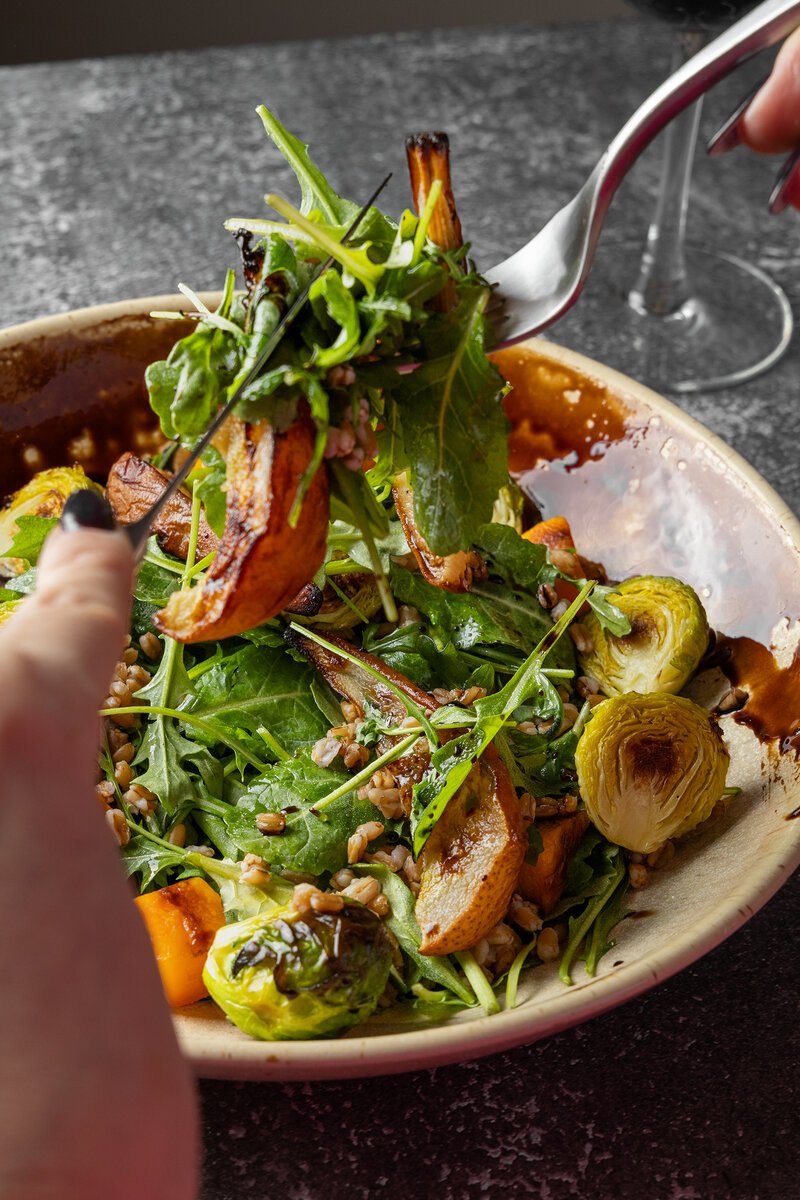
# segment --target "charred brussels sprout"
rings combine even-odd
[[[21,598],[18,600],[13,600],[0,603],[0,625],[10,618],[21,602]]]
[[[266,1040],[308,1039],[339,1034],[367,1017],[374,1009],[387,981],[392,959],[392,943],[380,919],[360,903],[349,901],[338,913],[311,912],[300,914],[288,906],[226,926],[217,933],[208,956],[203,976],[207,989],[232,1022],[251,1036]]]
[[[299,623],[325,631],[343,630],[352,628],[363,620],[370,621],[381,607],[381,599],[376,578],[370,571],[358,572],[345,572],[333,576],[340,596],[328,582],[323,589],[321,606],[314,615],[295,615],[293,619]],[[342,594],[348,598],[342,600]]]
[[[579,655],[582,672],[599,680],[604,692],[611,697],[625,692],[654,693],[678,693],[696,668],[707,646],[709,631],[704,609],[693,589],[677,580],[667,577],[644,576],[628,580],[619,585],[613,599],[614,603],[630,620],[631,632],[622,636],[615,636],[604,629],[593,612],[583,620],[595,646],[591,652]]]
[[[13,495],[7,507],[0,511],[0,555],[5,554],[11,545],[18,528],[17,521],[22,516],[59,517],[66,500],[73,492],[84,489],[91,489],[103,494],[103,489],[88,478],[80,467],[49,469],[38,473],[32,479]]]
[[[645,696],[633,693],[606,700],[595,708],[576,749],[575,758],[580,791],[592,823],[611,841],[633,851],[649,853],[659,848],[667,839],[684,836],[707,818],[724,791],[729,755],[717,727],[707,711],[687,699],[664,694]]]

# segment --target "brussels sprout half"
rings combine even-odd
[[[593,651],[580,654],[579,660],[583,673],[597,679],[606,695],[613,696],[627,692],[652,693],[678,693],[697,666],[707,646],[709,631],[706,615],[699,598],[690,586],[670,577],[642,576],[619,584],[612,601],[630,619],[631,633],[617,637],[604,629],[594,612],[582,619],[594,643]]]
[[[340,573],[334,576],[336,587],[347,599],[342,599],[328,581],[323,589],[321,605],[316,613],[310,615],[296,614],[292,618],[299,623],[324,631],[346,630],[352,628],[363,620],[370,621],[379,610],[382,602],[376,576],[369,571]]]
[[[18,529],[17,520],[22,516],[59,517],[68,496],[78,490],[91,489],[103,494],[103,489],[89,478],[79,466],[71,468],[54,468],[41,471],[13,495],[9,503],[0,513],[0,555],[6,554]]]
[[[305,1039],[337,1035],[369,1016],[385,988],[392,960],[392,942],[383,924],[368,908],[349,900],[338,913],[309,912],[301,914],[287,906],[226,926],[217,933],[207,959],[203,977],[207,990],[233,1023],[249,1035],[264,1040]]]
[[[633,851],[650,854],[669,839],[684,836],[707,818],[724,791],[729,755],[717,726],[707,711],[688,699],[664,694],[646,696],[633,693],[605,700],[593,710],[590,720],[577,745],[575,756],[580,792],[593,825],[611,841]]]

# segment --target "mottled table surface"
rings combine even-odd
[[[416,128],[449,130],[460,216],[484,267],[513,250],[578,188],[617,127],[668,70],[667,32],[634,21],[519,27],[204,51],[5,68],[0,73],[4,133],[0,143],[0,326],[93,303],[172,290],[180,279],[199,289],[218,286],[234,250],[220,223],[227,215],[257,215],[266,189],[293,193],[288,170],[265,140],[253,108],[263,101],[308,141],[342,193],[363,197],[390,167],[389,210],[407,205],[402,137]],[[381,1080],[304,1084],[202,1083],[206,1153],[204,1198],[223,1200],[250,1196],[295,1199],[429,1196],[458,1200],[505,1195],[602,1200],[793,1200],[799,1193],[795,1129],[800,979],[795,932],[800,916],[800,880],[797,876],[746,926],[698,964],[620,1009],[536,1045],[475,1062]],[[783,284],[796,310],[800,301],[800,227],[795,213],[769,218],[765,201],[777,165],[739,150],[724,161],[697,160],[690,225],[692,237],[758,262]],[[696,395],[680,404],[731,442],[800,513],[798,338],[772,373],[734,390]],[[660,165],[655,146],[639,162],[611,207],[609,234],[643,236]],[[753,63],[710,95],[702,124],[708,135],[760,71]],[[602,357],[579,307],[553,338]]]

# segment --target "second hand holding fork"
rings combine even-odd
[[[556,214],[529,243],[485,274],[502,304],[501,345],[511,345],[548,327],[566,312],[580,295],[590,271],[601,229],[614,194],[629,169],[653,138],[676,116],[749,57],[782,40],[800,24],[800,0],[766,0],[709,43],[666,80],[637,109],[608,146],[584,185],[572,200]]]

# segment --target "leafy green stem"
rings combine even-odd
[[[406,693],[384,674],[363,660],[345,650],[339,645],[333,645],[310,629],[292,622],[289,627],[299,634],[310,639],[330,652],[352,663],[377,680],[400,700],[409,715],[415,717],[425,733],[432,751],[439,746],[439,738],[431,721],[424,712]]]
[[[454,956],[464,972],[481,1006],[487,1015],[499,1012],[500,1006],[492,988],[471,950],[457,951]]]
[[[419,733],[415,732],[392,747],[370,763],[354,776],[350,776],[345,782],[336,789],[314,804],[314,808],[317,812],[339,798],[368,782],[377,769],[397,759],[419,739]]]
[[[240,756],[260,773],[266,771],[269,765],[262,762],[234,740],[228,738],[216,727],[185,711],[163,706],[140,705],[101,710],[99,715],[112,717],[116,714],[151,715],[169,717],[195,727],[214,740],[222,743]]]

